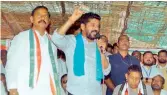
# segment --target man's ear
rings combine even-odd
[[[81,24],[80,26],[81,30],[85,30],[85,24]]]
[[[33,17],[31,15],[30,18],[31,23],[33,23]]]
[[[128,76],[127,72],[125,75],[126,81],[128,77]]]

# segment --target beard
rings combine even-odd
[[[87,38],[91,40],[95,40],[96,39],[95,35],[99,32],[97,30],[93,30],[91,31],[86,33]]]
[[[161,90],[162,86],[161,88],[159,85],[156,84],[152,84],[154,85],[151,85],[153,90]]]
[[[158,59],[159,63],[164,64],[167,62],[165,59]]]
[[[153,65],[153,61],[152,63],[148,63],[144,62],[142,63],[146,66],[152,66]]]

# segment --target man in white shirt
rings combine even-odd
[[[164,77],[160,75],[156,75],[158,76],[153,77],[151,85],[152,89],[153,89],[154,95],[167,95],[167,91],[165,90],[163,90],[163,86],[165,82],[165,81]]]
[[[101,80],[103,76],[103,72],[105,75],[109,74],[109,73],[111,69],[110,64],[109,64],[103,51],[106,47],[106,43],[100,40],[96,43],[95,39],[95,35],[99,32],[100,28],[100,16],[96,14],[92,13],[87,13],[83,14],[84,12],[79,9],[76,9],[72,15],[68,20],[61,28],[54,32],[52,39],[58,47],[59,48],[64,51],[64,52],[66,56],[66,61],[68,72],[67,76],[68,80],[67,83],[67,87],[68,95],[102,95]],[[78,35],[74,36],[75,35],[65,35],[67,31],[75,21],[79,19],[80,18],[81,19],[81,23],[80,27],[81,31]],[[102,51],[100,49],[101,47]]]
[[[11,46],[9,49],[7,59],[6,69],[6,73],[7,85],[9,92],[10,95],[61,95],[60,82],[59,78],[58,71],[57,53],[53,53],[58,51],[57,50],[55,46],[51,43],[49,35],[47,32],[46,28],[47,28],[50,22],[50,14],[48,10],[45,6],[38,6],[32,11],[30,19],[32,24],[32,28],[28,30],[21,32],[17,35],[16,35],[12,41]]]
[[[158,52],[158,63],[156,67],[158,68],[158,69],[162,74],[165,80],[164,87],[163,89],[167,91],[167,50],[162,50]]]
[[[141,65],[143,77],[143,80],[145,84],[151,85],[152,78],[157,75],[160,74],[161,74],[158,70],[154,64],[153,66],[153,55],[151,51],[146,51],[145,53],[144,51],[143,58],[143,65]]]

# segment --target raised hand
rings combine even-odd
[[[69,18],[73,23],[77,20],[85,13],[83,9],[87,7],[83,5],[81,6],[80,6],[75,7],[75,9],[71,17]]]

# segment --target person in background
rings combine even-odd
[[[155,59],[154,65],[157,65],[158,63],[158,54],[153,54],[154,61]]]
[[[113,51],[112,53],[113,49],[112,51],[113,47],[110,43],[108,43],[106,51],[107,51],[109,57],[109,55],[112,55]]]
[[[66,62],[66,58],[64,52],[58,49],[57,52],[58,50],[57,54],[58,60],[57,58],[58,65],[59,69],[58,67],[59,71],[60,72],[58,72],[61,83],[61,89],[63,90],[61,95],[66,95],[66,90],[63,88],[62,83],[62,78],[64,75],[67,75],[67,69]],[[68,76],[66,76],[66,77],[67,77]]]
[[[67,88],[67,74],[64,74],[61,78],[61,85],[65,93],[67,93],[66,86]]]
[[[113,54],[117,54],[118,52],[118,47],[117,43],[114,43],[113,46]]]
[[[153,53],[150,51],[146,51],[145,53],[144,51],[143,58],[143,65],[141,66],[142,70],[143,78],[143,82],[146,84],[151,85],[152,78],[157,75],[160,74],[161,74],[158,70],[154,64],[153,66]]]
[[[142,72],[140,66],[136,65],[131,65],[128,69],[127,73],[125,74],[126,80],[126,82],[117,86],[114,90],[113,94],[111,95],[153,95],[153,90],[152,92],[151,86],[147,85],[144,84],[141,80],[142,76]]]
[[[162,74],[165,79],[164,88],[163,89],[167,91],[167,50],[160,50],[158,53],[158,64],[156,66],[158,69]]]
[[[132,56],[136,57],[141,63],[141,53],[138,51],[136,50],[132,52]]]
[[[128,70],[128,67],[132,65],[139,65],[140,67],[140,63],[138,59],[133,56],[129,55],[128,51],[130,46],[129,37],[126,35],[121,35],[118,39],[118,44],[117,42],[118,48],[118,53],[116,54],[112,54],[114,55],[109,56],[109,61],[111,65],[111,70],[110,74],[106,77],[105,82],[108,88],[107,89],[106,95],[111,95],[113,90],[114,90],[115,86],[116,86],[125,82],[126,81],[125,78],[125,74]]]
[[[151,88],[152,87],[154,94],[155,95],[167,95],[167,91],[165,90],[163,90],[163,86],[165,82],[165,80],[163,76],[159,75],[155,76],[152,78]]]

